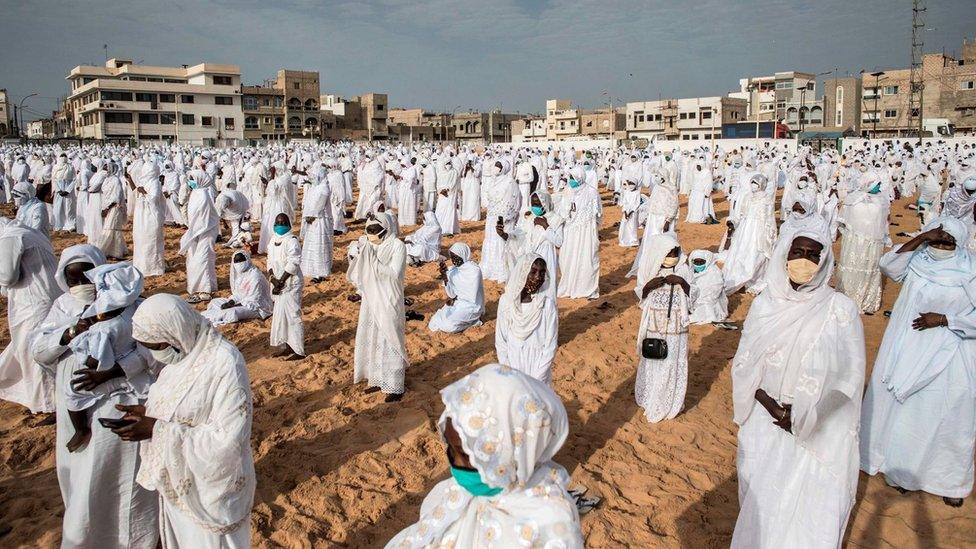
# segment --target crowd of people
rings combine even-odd
[[[405,322],[422,320],[403,289],[406,270],[436,262],[446,302],[427,322],[430,331],[457,334],[494,319],[495,360],[442,389],[444,409],[438,424],[451,474],[424,499],[418,522],[395,536],[389,547],[582,547],[579,517],[600,503],[569,487],[569,474],[552,460],[570,433],[566,409],[551,385],[558,343],[560,299],[594,300],[600,297],[600,247],[605,207],[620,209],[610,246],[635,249],[631,270],[641,320],[634,334],[635,399],[648,423],[666,421],[682,413],[688,380],[690,324],[742,332],[731,367],[740,507],[732,547],[839,547],[856,497],[859,471],[881,476],[897,491],[925,491],[959,507],[973,488],[976,410],[976,144],[866,142],[842,152],[771,143],[671,151],[646,148],[561,149],[336,143],[232,148],[26,145],[0,147],[0,201],[16,206],[15,218],[0,217],[0,286],[7,300],[10,343],[0,356],[0,398],[29,408],[37,424],[56,423],[56,464],[64,505],[62,537],[64,547],[247,547],[256,480],[251,452],[252,392],[243,355],[220,332],[221,325],[269,320],[273,356],[296,361],[306,358],[302,299],[332,275],[335,253],[348,259],[349,306],[359,308],[351,381],[393,403],[403,398],[410,369]],[[901,285],[868,383],[861,316],[879,314],[884,277]],[[146,282],[168,271],[166,231],[180,235],[178,253],[185,258],[186,294],[145,294]],[[724,224],[723,237],[709,249],[683,249],[678,224]],[[479,256],[458,239],[462,223],[481,223],[485,233]],[[729,321],[729,295],[754,295],[742,327]],[[918,217],[918,230],[891,237],[891,208]],[[216,248],[231,248],[229,288],[218,287]],[[485,282],[503,285],[495,319],[486,318]],[[55,251],[52,235],[81,234],[87,242]],[[359,237],[336,251],[336,236],[353,230]]]

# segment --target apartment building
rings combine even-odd
[[[541,117],[531,117],[512,121],[512,143],[537,142],[546,141],[547,137],[546,132],[546,119]]]
[[[612,117],[608,109],[589,111],[583,111],[580,117],[580,134],[583,139],[610,139],[613,134],[616,134],[615,138],[626,138],[626,113],[625,109],[615,108]]]
[[[817,98],[816,75],[812,73],[793,71],[783,71],[773,75],[743,78],[739,80],[740,92],[729,93],[729,97],[747,100],[747,120],[774,121],[781,121],[795,131],[810,126],[822,126],[824,122],[824,110],[822,102]]]
[[[625,127],[627,137],[631,139],[670,140],[705,140],[721,138],[722,125],[741,122],[747,119],[748,102],[746,99],[727,97],[702,97],[696,98],[668,99],[627,103]]]
[[[861,129],[861,105],[863,89],[860,76],[848,76],[839,78],[831,78],[824,81],[824,116],[823,125],[824,129],[836,131],[850,131],[860,135]]]
[[[9,102],[9,97],[6,89],[0,88],[0,137],[15,134],[14,122],[12,116],[12,107]]]
[[[49,118],[45,118],[28,122],[27,127],[27,139],[52,139],[56,137],[55,132],[55,124],[53,119]]]
[[[388,129],[391,140],[410,142],[417,141],[449,141],[454,139],[454,130],[448,114],[428,112],[422,109],[389,109],[388,114]]]
[[[78,65],[66,77],[70,84],[69,102],[73,112],[75,137],[86,139],[164,140],[197,145],[233,144],[243,139],[244,118],[240,94],[240,68],[236,65],[202,63],[194,66],[162,67],[135,64],[129,59],[111,58],[102,66]]]
[[[274,87],[283,91],[284,111],[287,135],[291,138],[315,138],[319,136],[320,116],[320,94],[319,73],[315,71],[302,71],[282,69],[278,71]]]
[[[546,140],[551,141],[560,141],[576,135],[580,133],[581,116],[579,109],[574,109],[570,100],[560,99],[551,99],[546,101],[546,116],[545,120],[546,128]]]
[[[321,134],[322,138],[336,140],[387,140],[390,136],[388,125],[388,94],[369,93],[347,99],[335,94],[320,95],[320,115],[324,120]]]
[[[244,138],[250,142],[261,141],[278,141],[286,139],[287,135],[285,127],[284,91],[273,86],[242,86],[241,91],[242,108],[244,117]]]
[[[512,124],[521,118],[518,114],[510,113],[503,113],[499,111],[483,112],[472,112],[454,114],[451,120],[454,129],[456,140],[465,142],[486,144],[512,142]]]

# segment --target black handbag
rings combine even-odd
[[[656,338],[644,338],[641,343],[641,351],[642,357],[646,359],[659,360],[664,359],[668,357],[668,345],[666,339]],[[670,319],[673,304],[674,290],[673,284],[670,291],[666,329]]]

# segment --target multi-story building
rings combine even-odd
[[[729,97],[747,100],[747,116],[749,120],[772,121],[781,121],[795,131],[807,126],[823,126],[824,114],[823,104],[817,97],[815,74],[795,71],[783,71],[770,76],[763,76],[740,79],[740,92],[729,93]]]
[[[832,78],[824,81],[824,113],[823,128],[837,131],[851,131],[858,135],[861,130],[861,113],[862,85],[860,77],[847,76],[839,78]]]
[[[546,119],[542,117],[531,117],[518,120],[512,122],[512,143],[535,142],[547,141],[546,126]]]
[[[619,138],[626,136],[626,110],[615,108],[611,117],[609,109],[598,110],[594,111],[582,111],[580,123],[581,137],[585,139],[609,139],[613,136]]]
[[[387,94],[373,93],[368,93],[358,97],[358,102],[361,106],[368,141],[388,139],[388,99]]]
[[[28,139],[51,139],[55,137],[55,124],[53,119],[48,118],[31,121],[27,124],[27,135]]]
[[[15,134],[14,122],[12,116],[12,109],[10,105],[7,90],[0,88],[0,137]]]
[[[291,138],[318,138],[320,131],[320,96],[319,73],[314,71],[300,71],[283,69],[278,71],[276,83],[274,87],[283,91],[287,135]]]
[[[72,89],[68,98],[74,113],[75,136],[84,139],[163,140],[202,145],[231,144],[243,139],[243,113],[240,102],[240,71],[239,66],[203,63],[189,67],[160,67],[135,64],[129,59],[114,58],[108,60],[103,67],[82,65],[76,67],[66,76]]]
[[[441,113],[434,113],[418,109],[390,109],[388,113],[388,127],[390,139],[409,142],[416,141],[449,141],[454,139],[454,129],[450,122],[450,115]]]
[[[451,121],[454,128],[456,140],[484,144],[511,142],[512,138],[512,123],[519,119],[519,115],[510,113],[502,113],[498,111],[484,112],[475,112],[471,112],[454,114]]]
[[[665,99],[661,100],[627,103],[625,127],[627,137],[631,139],[674,140],[705,140],[721,137],[722,125],[745,121],[748,105],[745,99],[726,97],[703,97],[699,98]]]
[[[320,108],[324,122],[321,134],[323,138],[338,140],[385,140],[389,139],[388,120],[388,99],[386,94],[371,93],[347,99],[334,94],[320,95]]]
[[[244,138],[250,142],[259,141],[278,141],[286,139],[285,120],[284,91],[272,86],[242,86],[241,91],[242,108],[244,116]]]
[[[579,134],[581,118],[579,110],[573,108],[571,100],[555,99],[551,99],[546,101],[546,116],[545,120],[546,128],[546,140],[553,141],[560,141]]]

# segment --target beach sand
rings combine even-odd
[[[417,518],[421,501],[433,484],[449,476],[444,448],[434,428],[442,409],[438,390],[494,358],[494,325],[501,284],[486,282],[486,324],[457,335],[429,333],[424,322],[408,322],[406,337],[410,362],[403,402],[385,405],[382,394],[363,395],[364,385],[352,386],[353,354],[358,307],[345,299],[353,292],[345,277],[345,248],[362,230],[356,223],[351,234],[336,239],[335,273],[323,284],[305,287],[304,307],[307,359],[295,363],[268,358],[270,319],[223,327],[222,332],[240,348],[247,360],[254,396],[253,450],[258,482],[251,522],[254,547],[379,547]],[[688,390],[683,411],[677,418],[654,425],[648,424],[632,396],[637,362],[636,339],[640,316],[632,279],[625,279],[637,249],[617,246],[618,207],[606,207],[601,233],[601,297],[596,300],[560,300],[559,344],[552,383],[568,409],[571,434],[555,459],[569,470],[574,484],[583,484],[604,500],[601,508],[581,518],[587,547],[728,547],[738,510],[735,463],[736,428],[732,421],[730,363],[740,334],[707,326],[691,326]],[[13,529],[0,540],[2,546],[56,547],[59,543],[62,505],[54,468],[54,426],[32,427],[24,408],[0,402],[0,526]],[[959,510],[945,506],[940,497],[919,493],[900,495],[878,478],[862,474],[846,542],[855,547],[959,547],[976,543],[976,520],[972,497]],[[435,263],[407,271],[406,295],[417,301],[413,308],[429,317],[445,302]],[[181,231],[167,228],[167,252],[171,271],[146,281],[146,293],[185,293],[184,261],[176,252]],[[697,247],[715,248],[725,227],[680,223],[681,242],[686,253]],[[880,314],[863,316],[869,371],[888,320]],[[463,234],[442,240],[445,251],[453,241],[466,241],[479,257],[483,223],[463,223]],[[917,229],[917,219],[902,200],[893,206],[893,232]],[[731,320],[742,323],[752,297],[737,294],[730,299]],[[218,267],[221,295],[226,295],[230,250],[218,248]],[[883,308],[890,309],[899,292],[896,284],[886,281]],[[55,250],[83,241],[78,235],[55,235]],[[8,338],[5,315],[0,321],[2,345]],[[728,206],[722,202],[717,213],[724,218]]]

